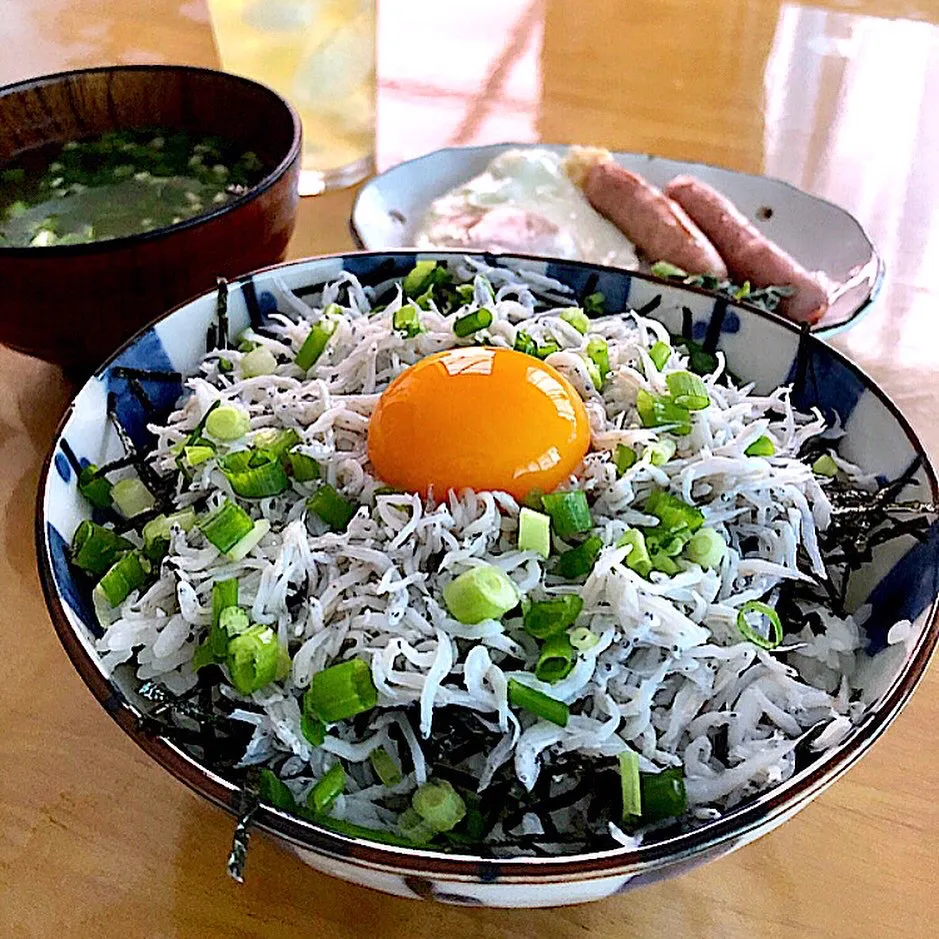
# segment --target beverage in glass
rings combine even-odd
[[[353,184],[370,173],[374,166],[375,110],[375,62],[376,0],[207,0],[223,70],[264,82],[287,98],[300,114],[303,126],[303,156],[300,191],[306,195]]]

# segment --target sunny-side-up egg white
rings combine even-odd
[[[583,459],[591,439],[588,419],[582,400],[568,381],[552,366],[515,350],[465,346],[430,355],[401,373],[382,394],[368,425],[368,450],[374,471],[385,483],[403,490],[442,498],[449,489],[501,490],[521,499],[533,491],[549,492],[566,480]]]
[[[484,172],[432,202],[420,225],[416,239],[417,248],[448,248],[514,251],[636,269],[638,263],[634,247],[620,230],[594,210],[582,192],[566,175],[561,157],[550,151],[538,149],[511,149],[492,160]]]

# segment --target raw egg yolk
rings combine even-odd
[[[577,392],[556,369],[532,356],[512,350],[481,347],[463,347],[427,356],[395,378],[381,396],[370,420],[368,435],[369,458],[377,475],[388,485],[427,496],[429,489],[440,499],[451,489],[502,490],[521,500],[532,490],[552,491],[575,470],[589,447],[590,433],[586,410]]]

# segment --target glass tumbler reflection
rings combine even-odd
[[[375,72],[376,0],[207,0],[223,70],[264,82],[288,99],[300,114],[303,126],[303,156],[300,191],[303,196],[353,184],[369,174],[374,166],[376,76]]]

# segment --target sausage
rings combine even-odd
[[[797,322],[815,323],[828,307],[828,292],[821,275],[811,273],[754,227],[748,219],[725,197],[708,185],[690,175],[675,177],[665,188],[665,193],[683,208],[719,250],[734,280],[741,282],[748,281],[756,287],[787,286],[795,287],[795,295],[782,299],[779,312]]]
[[[682,209],[641,177],[623,168],[602,151],[584,149],[574,153],[566,168],[571,179],[580,185],[592,206],[620,229],[650,261],[666,260],[690,273],[726,277],[727,269],[719,253]]]

